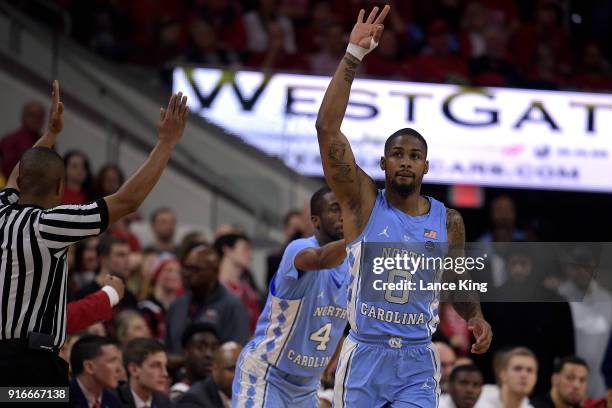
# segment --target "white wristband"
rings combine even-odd
[[[116,306],[119,302],[119,296],[116,290],[111,286],[107,285],[102,288],[102,292],[103,291],[108,295],[110,302],[111,307],[112,307]]]
[[[346,52],[347,52],[352,55],[360,61],[362,60],[365,55],[366,55],[378,46],[378,42],[377,42],[372,38],[371,37],[370,46],[368,49],[362,47],[356,44],[350,43],[348,44]]]

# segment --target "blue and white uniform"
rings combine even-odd
[[[318,241],[313,237],[295,240],[287,246],[277,272],[270,285],[270,292],[264,309],[259,318],[254,338],[243,350],[239,359],[233,385],[233,395],[232,406],[253,408],[264,407],[278,408],[285,407],[314,407],[318,405],[317,393],[322,373],[328,364],[345,329],[347,322],[347,293],[350,278],[347,259],[336,268],[315,271],[299,272],[294,263],[296,255],[306,248],[319,247]]]
[[[343,346],[336,373],[334,395],[334,407],[369,408],[386,406],[397,407],[437,407],[439,395],[440,364],[436,348],[430,340],[438,325],[439,291],[418,289],[440,280],[442,268],[433,263],[429,266],[425,264],[413,269],[414,274],[401,269],[375,270],[372,265],[382,265],[374,258],[387,258],[406,253],[415,258],[444,258],[448,250],[446,222],[446,208],[441,202],[429,197],[430,209],[427,214],[420,216],[411,216],[394,207],[387,201],[384,190],[379,190],[374,207],[364,231],[348,247],[348,258],[351,277],[348,296],[348,316],[351,330]],[[404,280],[414,282],[417,290],[381,290],[381,282],[397,283]]]

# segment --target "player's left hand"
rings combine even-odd
[[[64,120],[63,115],[64,109],[63,102],[61,102],[60,97],[59,82],[54,79],[52,87],[52,105],[50,109],[49,115],[48,126],[48,132],[56,135],[60,133],[63,129],[64,125]]]
[[[492,330],[490,325],[484,318],[480,317],[472,317],[468,322],[468,328],[473,334],[476,340],[476,341],[471,348],[471,352],[475,354],[481,354],[487,351],[490,345],[492,338]]]

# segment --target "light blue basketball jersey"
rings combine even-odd
[[[430,211],[423,216],[410,216],[390,204],[385,197],[385,190],[379,190],[374,207],[364,231],[348,247],[349,268],[351,275],[348,296],[348,315],[351,331],[356,336],[386,336],[403,338],[414,344],[423,344],[429,341],[439,322],[438,311],[440,293],[434,290],[414,291],[379,291],[373,289],[374,281],[379,279],[377,289],[381,282],[398,282],[406,280],[421,284],[439,281],[441,276],[441,270],[433,266],[418,269],[412,277],[404,271],[388,270],[374,274],[373,267],[376,257],[387,257],[405,251],[431,258],[439,257],[443,258],[447,252],[446,208],[441,202],[429,197]]]
[[[270,290],[265,307],[258,321],[254,338],[245,349],[250,349],[249,355],[292,375],[319,379],[335,350],[347,323],[347,297],[348,283],[350,278],[347,260],[335,268],[317,271],[299,272],[294,265],[295,256],[305,248],[320,247],[315,237],[311,237],[292,241],[286,248],[278,270],[270,285]]]

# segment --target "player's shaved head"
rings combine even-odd
[[[427,153],[428,147],[425,138],[417,131],[411,128],[404,128],[397,131],[388,137],[385,143],[384,150],[386,156],[394,141],[398,138],[402,136],[410,136],[415,138],[420,141],[424,148],[425,156]]]
[[[20,161],[18,183],[22,196],[27,196],[37,201],[41,205],[54,196],[61,196],[62,191],[60,189],[65,176],[64,163],[61,157],[52,149],[44,147],[36,147],[30,149],[25,152]]]

